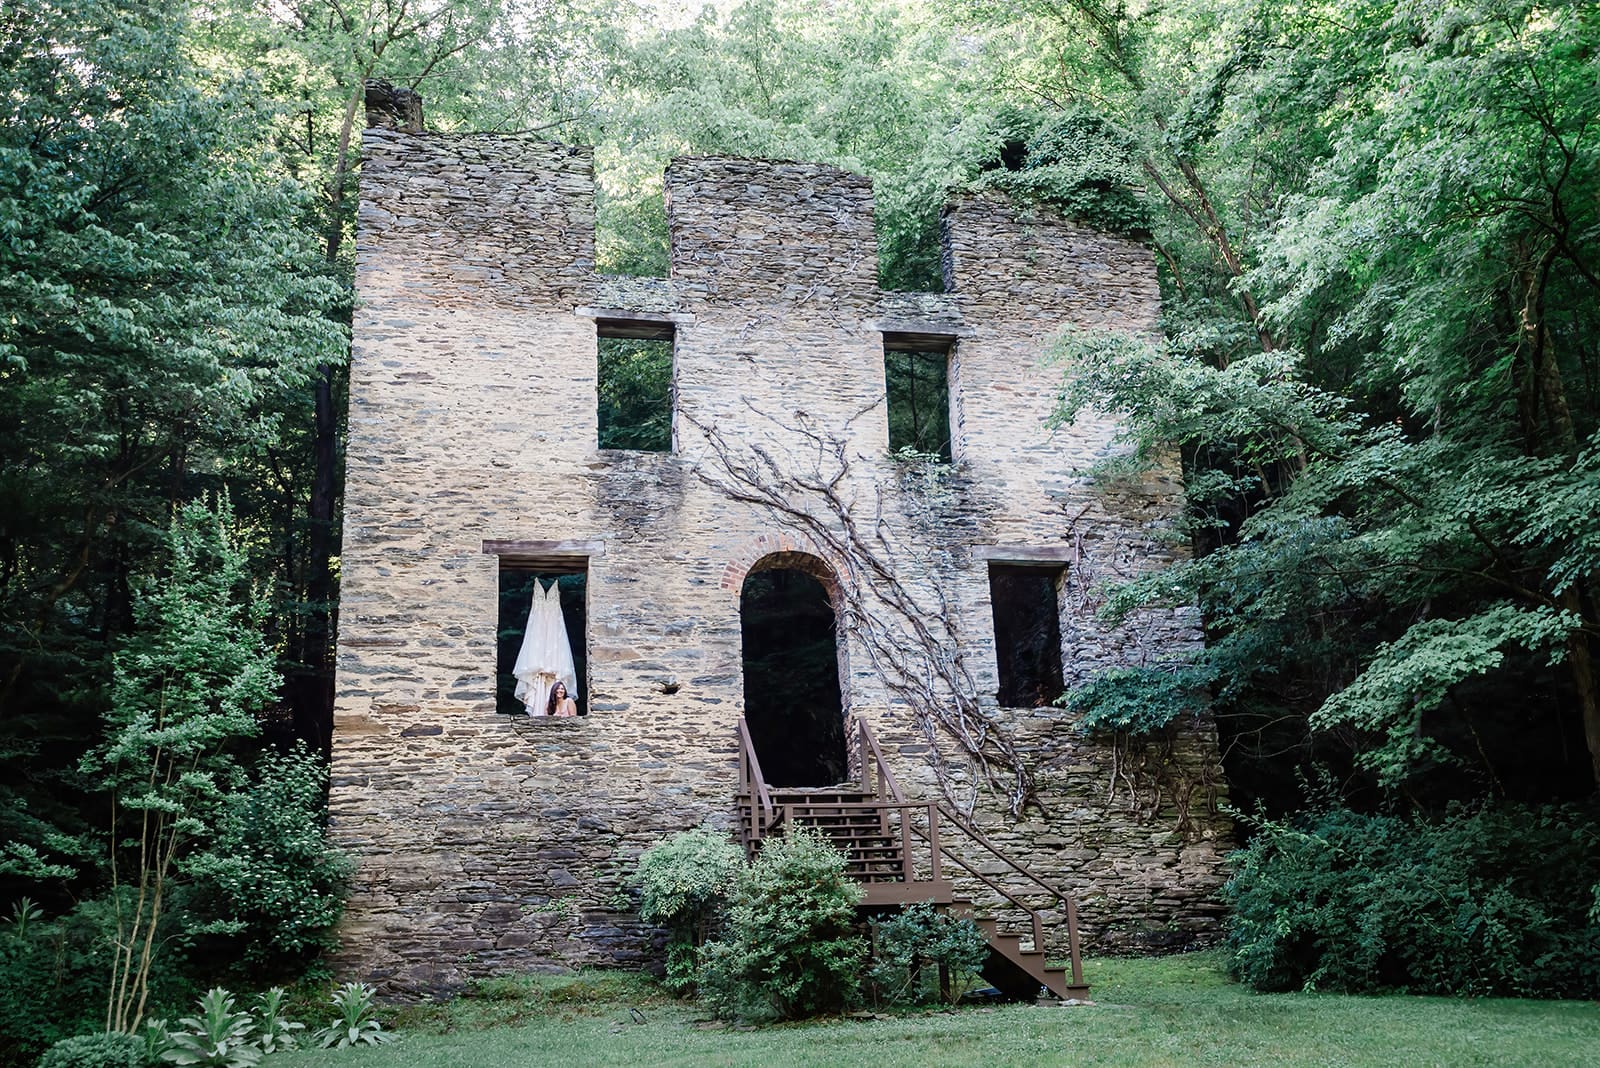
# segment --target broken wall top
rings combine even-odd
[[[941,223],[946,294],[880,294],[871,181],[823,164],[702,156],[676,158],[665,173],[670,269],[669,280],[604,278],[596,272],[593,150],[516,134],[445,134],[370,127],[364,134],[360,218],[364,234],[382,234],[380,244],[364,243],[364,289],[371,295],[396,285],[426,299],[432,281],[453,301],[462,301],[462,283],[471,283],[472,302],[561,307],[629,305],[666,312],[684,300],[717,304],[750,301],[866,308],[881,305],[895,318],[933,323],[950,316],[949,297],[985,318],[1029,318],[1054,308],[1073,308],[1072,322],[1143,332],[1153,330],[1158,299],[1152,256],[1139,242],[1099,232],[994,194],[960,197],[945,209]],[[418,254],[443,248],[453,251],[449,260]]]

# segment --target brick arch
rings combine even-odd
[[[842,710],[847,719],[851,714],[852,702],[849,645],[845,631],[845,609],[838,569],[810,543],[787,532],[761,534],[742,543],[726,565],[720,586],[730,593],[737,605],[741,597],[745,580],[751,574],[774,568],[791,568],[810,575],[823,585],[834,612],[836,631],[836,648]]]
[[[838,570],[806,540],[787,532],[761,533],[747,540],[735,549],[725,566],[720,586],[736,599],[740,596],[746,577],[751,573],[772,568],[793,568],[811,575],[823,583],[837,612],[840,607],[838,599],[839,589]]]

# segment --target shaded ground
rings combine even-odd
[[[415,1028],[458,1028],[454,1034],[402,1031],[390,1047],[275,1056],[266,1062],[276,1068],[491,1068],[544,1065],[869,1065],[882,1068],[972,1065],[1375,1065],[1592,1065],[1600,1062],[1600,1006],[1595,1003],[1317,995],[1257,995],[1227,981],[1211,954],[1151,960],[1092,961],[1087,968],[1097,1005],[1081,1007],[1008,1006],[882,1019],[833,1021],[748,1031],[704,1030],[697,1007],[662,999],[646,984],[621,976],[572,980],[496,981],[471,1000],[407,1010],[399,1022]],[[518,1025],[468,1031],[496,1019],[518,1019]]]

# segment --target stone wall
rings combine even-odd
[[[1158,312],[1154,268],[1148,249],[988,197],[961,200],[945,215],[947,294],[880,293],[869,183],[826,166],[710,158],[678,159],[667,172],[672,278],[611,280],[593,272],[593,168],[588,151],[514,135],[446,135],[373,128],[364,137],[331,815],[333,838],[360,859],[343,936],[345,969],[392,989],[437,989],[491,971],[649,960],[656,934],[637,923],[624,883],[640,852],[664,834],[700,823],[731,824],[737,766],[733,731],[742,707],[739,592],[745,574],[775,553],[813,552],[836,575],[854,566],[780,511],[717,490],[728,457],[766,457],[799,482],[823,472],[817,442],[839,444],[838,491],[882,530],[908,594],[950,612],[980,697],[1028,753],[1044,805],[1015,822],[981,789],[975,819],[1026,864],[1078,893],[1091,949],[1177,944],[1214,935],[1228,823],[1214,812],[1220,780],[1214,731],[1203,717],[1184,729],[1170,755],[1184,788],[1154,801],[1126,755],[1082,739],[1062,712],[999,708],[987,562],[1052,559],[1067,569],[1061,592],[1064,674],[1070,685],[1109,665],[1161,661],[1199,640],[1192,613],[1154,613],[1112,630],[1096,619],[1093,581],[1157,566],[1180,551],[1165,534],[1182,494],[1170,471],[1113,490],[1089,485],[1082,470],[1112,449],[1112,425],[1092,417],[1053,432],[1044,426],[1060,371],[1041,363],[1049,336],[1064,323],[1150,332]],[[496,600],[501,565],[587,571],[587,716],[575,720],[511,719],[494,711]],[[643,317],[675,327],[674,451],[641,453],[597,449],[596,324]],[[885,331],[953,337],[954,470],[920,475],[889,459],[882,348]],[[910,793],[935,794],[926,739],[846,624],[839,653],[847,713],[871,724]]]

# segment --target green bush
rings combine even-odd
[[[954,1004],[973,984],[988,955],[988,943],[973,920],[938,911],[927,901],[909,907],[890,918],[873,922],[873,962],[869,974],[879,998],[885,1002],[919,1004],[938,999]]]
[[[1592,806],[1506,806],[1471,811],[1456,808],[1434,821],[1333,810],[1303,818],[1297,826],[1263,822],[1248,848],[1234,855],[1238,870],[1225,889],[1234,911],[1228,943],[1232,974],[1260,990],[1327,989],[1354,992],[1393,990],[1432,994],[1600,997],[1600,915],[1593,906],[1600,888],[1600,813]]]
[[[640,918],[669,929],[664,985],[677,994],[692,994],[699,969],[699,948],[710,934],[744,865],[743,851],[726,834],[707,828],[699,828],[674,835],[650,848],[641,857],[635,881],[641,890]]]
[[[139,1037],[113,1031],[68,1038],[53,1044],[38,1062],[38,1068],[145,1068],[144,1043]]]
[[[323,830],[327,771],[321,760],[301,746],[287,756],[269,752],[259,760],[248,788],[226,795],[212,848],[187,863],[186,872],[195,882],[197,896],[211,901],[196,906],[200,912],[215,912],[221,918],[210,929],[228,932],[239,944],[225,955],[277,973],[296,971],[314,956],[333,946],[333,929],[341,915],[350,873],[350,861],[327,843]]]
[[[726,938],[703,947],[701,988],[720,1015],[754,1020],[799,1018],[847,1008],[859,1000],[861,972],[867,956],[867,941],[853,929],[861,890],[845,875],[845,858],[821,836],[797,827],[781,838],[769,839],[752,865],[739,878],[729,907]]]
[[[85,900],[64,916],[45,917],[37,908],[17,904],[13,922],[0,922],[0,1040],[0,1068],[16,1068],[32,1064],[39,1055],[58,1041],[105,1026],[106,982],[110,967],[109,939],[111,902],[106,899]]]

